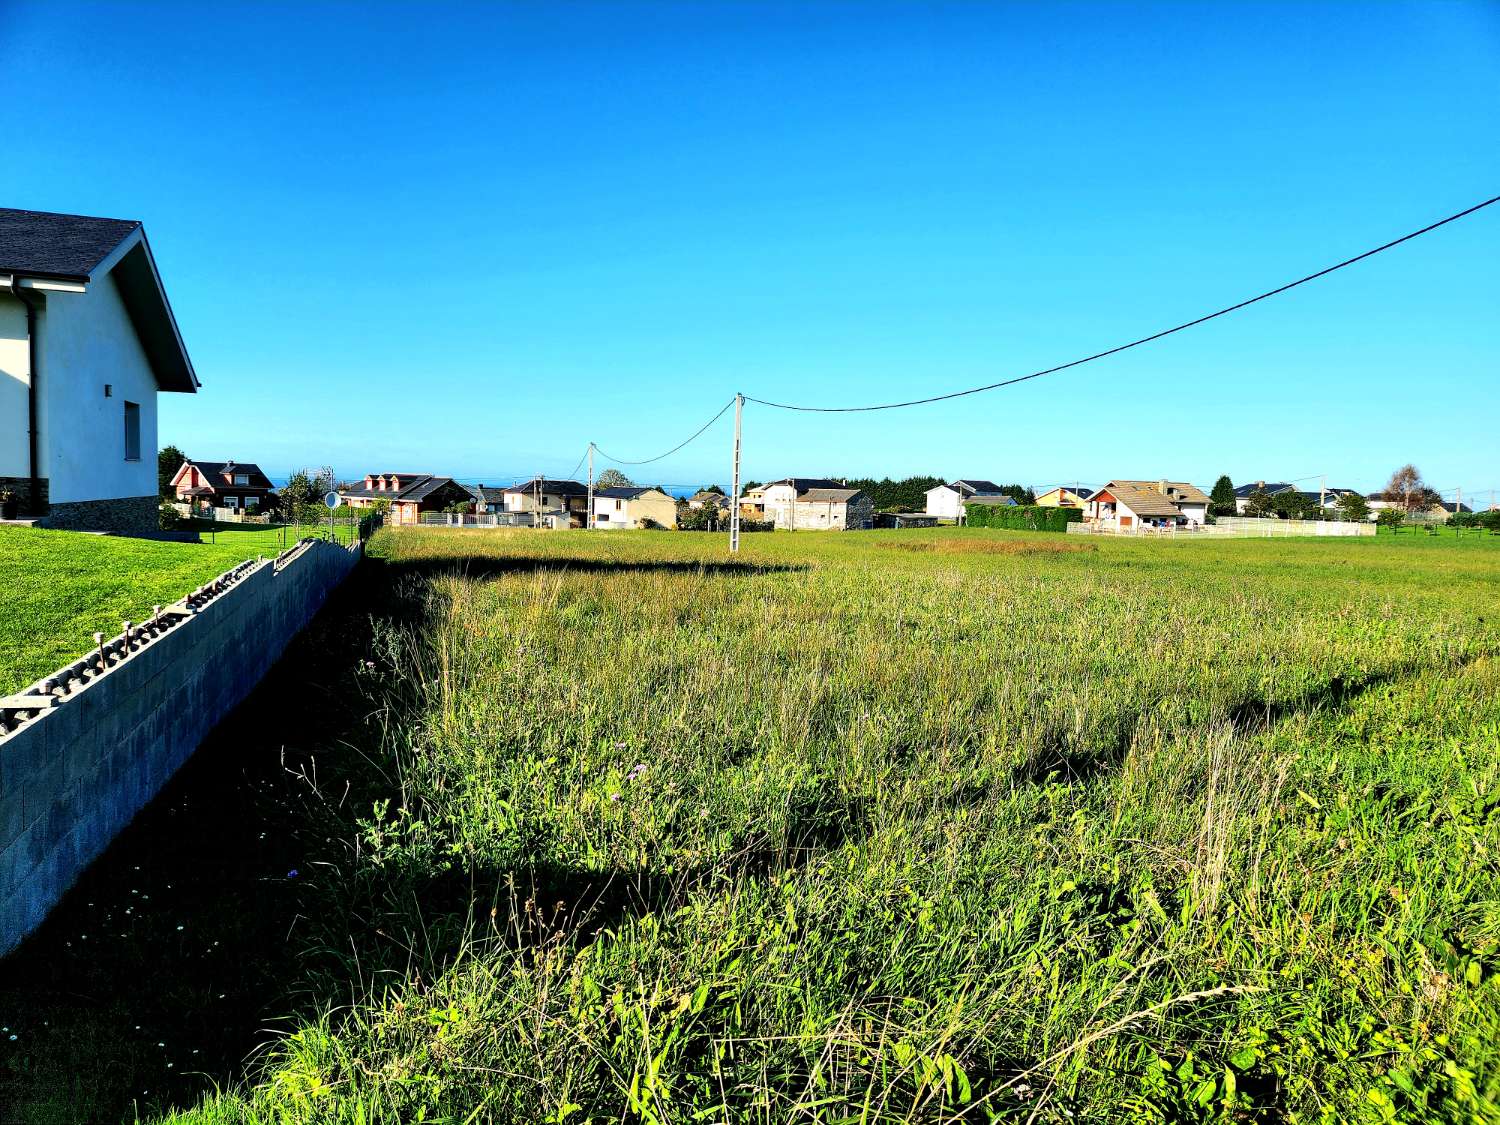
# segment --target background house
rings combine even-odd
[[[1145,527],[1169,526],[1181,524],[1203,525],[1206,521],[1209,496],[1190,483],[1162,480],[1155,481],[1112,480],[1091,497],[1085,509],[1085,522],[1120,531],[1133,531]]]
[[[873,526],[874,502],[861,490],[848,488],[840,481],[827,478],[785,478],[760,486],[747,495],[748,507],[742,504],[742,516],[770,522],[778,529],[861,529]]]
[[[796,530],[865,530],[874,527],[874,505],[870,497],[861,490],[845,488],[810,488],[798,494],[791,511],[791,529]]]
[[[211,507],[245,511],[253,507],[263,507],[267,498],[273,491],[273,485],[267,476],[254,463],[240,463],[230,460],[222,463],[188,460],[181,465],[171,481],[172,493],[181,501],[206,504]]]
[[[153,532],[158,526],[157,395],[161,392],[195,393],[199,384],[181,338],[140,222],[0,208],[0,488],[16,494],[24,514],[44,517],[49,527]]]
[[[536,477],[511,486],[503,490],[503,510],[510,513],[567,514],[570,526],[583,527],[587,518],[588,488],[584,483],[571,480],[558,480]]]
[[[1000,494],[1000,487],[995,482],[979,479],[960,479],[947,484],[936,486],[926,492],[926,513],[940,518],[960,519],[963,515],[963,504],[976,496],[992,496]]]
[[[631,486],[596,489],[594,493],[594,526],[603,529],[624,529],[648,527],[654,524],[666,528],[675,528],[677,524],[677,500],[656,488]]]
[[[1082,486],[1071,487],[1059,486],[1038,495],[1035,502],[1037,506],[1052,507],[1067,507],[1083,509],[1093,495],[1094,489]]]
[[[425,512],[442,512],[455,505],[472,508],[476,501],[474,493],[466,486],[449,477],[407,473],[376,473],[367,475],[360,485],[342,487],[339,491],[341,502],[353,507],[373,507],[383,503],[389,504],[388,524],[418,524]]]

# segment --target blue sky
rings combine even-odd
[[[429,471],[488,481],[573,468],[590,439],[618,457],[650,457],[689,434],[735,392],[820,405],[928,395],[1046,367],[1178,322],[1331,263],[1500,192],[1500,6],[1493,4],[1274,5],[666,4],[91,6],[0,2],[0,50],[13,103],[0,177],[6,205],[143,219],[204,387],[197,396],[164,396],[160,437],[199,457],[253,459],[272,470],[329,462],[344,476],[375,470]],[[1435,487],[1499,487],[1500,206],[1287,296],[1120,357],[995,393],[901,412],[829,417],[746,408],[746,476],[934,473],[1037,483],[1129,477],[1272,479],[1328,474],[1329,484],[1376,488],[1399,462],[1414,460]],[[728,483],[728,417],[683,453],[634,475],[667,484]]]

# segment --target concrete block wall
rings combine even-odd
[[[33,930],[86,868],[191,755],[210,730],[249,693],[360,559],[362,549],[315,540],[256,566],[177,625],[150,640],[67,697],[0,738],[0,955],[10,950]]]

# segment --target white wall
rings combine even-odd
[[[25,305],[7,293],[0,297],[0,477],[26,477],[29,473],[28,440],[28,412],[29,362]]]
[[[667,528],[675,528],[677,513],[675,499],[663,493],[652,491],[632,500],[594,496],[594,526],[601,528],[637,528],[641,521],[649,519]]]
[[[84,294],[50,293],[37,321],[40,340],[40,474],[49,479],[49,500],[54,503],[155,495],[156,491],[157,413],[157,384],[112,275],[93,282]],[[140,459],[125,461],[124,407],[127,400],[140,405]],[[112,384],[112,396],[105,398],[104,384]]]
[[[964,514],[963,504],[959,495],[956,491],[946,486],[939,486],[926,491],[926,514],[942,518],[958,518]]]
[[[764,518],[773,522],[777,528],[789,529],[794,526],[794,512],[796,504],[796,488],[789,484],[778,484],[763,488]]]

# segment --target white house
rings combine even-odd
[[[1000,487],[992,481],[975,479],[962,479],[927,490],[925,513],[939,518],[960,519],[964,516],[964,502],[976,496],[991,496],[1000,494]]]
[[[162,392],[193,393],[200,386],[179,332],[140,222],[0,208],[0,491],[14,494],[24,514],[43,516],[48,527],[122,531],[152,531],[157,525],[157,395]]]
[[[800,530],[844,530],[867,529],[873,526],[873,501],[862,491],[845,487],[841,481],[824,478],[784,478],[761,486],[755,491],[759,494],[754,500],[757,518],[771,521],[777,529]]]
[[[594,511],[593,526],[602,529],[638,529],[655,525],[665,528],[676,528],[677,502],[673,497],[655,488],[624,486],[595,489],[593,501]]]
[[[1142,528],[1184,525],[1201,525],[1206,522],[1209,497],[1191,483],[1163,480],[1156,481],[1112,480],[1092,495],[1084,510],[1084,522],[1123,532],[1133,532]]]

